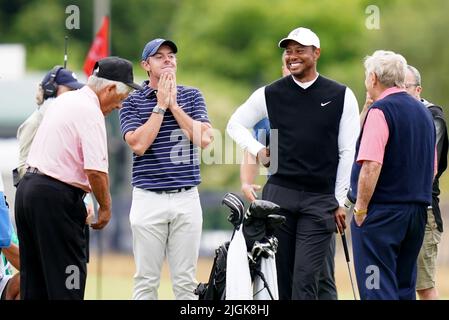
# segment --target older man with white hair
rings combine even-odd
[[[407,65],[405,58],[393,52],[380,50],[365,59],[366,80],[365,85],[368,93],[374,102],[369,110],[356,146],[356,159],[352,170],[349,196],[355,200],[354,215],[351,225],[355,269],[361,299],[415,299],[416,269],[416,262],[423,239],[427,215],[426,211],[432,200],[432,184],[435,167],[435,130],[431,115],[422,104],[411,96],[403,89]]]
[[[133,82],[132,64],[128,61],[117,57],[108,57],[97,62],[93,74],[89,77],[87,85],[80,90],[68,92],[56,98],[48,109],[32,143],[27,162],[28,168],[17,189],[15,205],[15,215],[20,245],[21,277],[21,299],[82,299],[84,295],[87,262],[85,224],[89,223],[83,199],[87,192],[93,192],[99,204],[98,221],[90,225],[95,229],[103,229],[111,218],[111,202],[109,188],[107,141],[104,117],[113,110],[121,107],[122,102],[133,88],[141,88]]]

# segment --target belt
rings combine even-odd
[[[26,171],[28,173],[43,175],[45,175],[45,174],[38,170],[40,169],[33,167],[28,167]]]
[[[179,189],[162,190],[149,190],[151,191],[160,194],[169,194],[182,192],[187,191],[193,188],[192,186],[187,186],[189,187],[177,188]]]
[[[66,187],[68,187],[72,189],[74,191],[81,196],[82,199],[85,199],[84,198],[87,194],[84,190],[80,188],[69,184],[49,176],[48,176],[40,171],[39,170],[38,168],[32,167],[28,167],[26,171],[27,173],[36,174],[40,175],[45,176],[50,179],[58,183],[62,184]]]

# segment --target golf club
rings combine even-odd
[[[346,239],[345,233],[344,231],[340,233],[341,235],[345,257],[347,264],[349,275],[350,280],[353,293],[354,297],[354,300],[357,300],[355,289],[352,277],[352,275],[350,267],[350,260],[347,242]]]

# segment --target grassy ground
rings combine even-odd
[[[132,295],[134,264],[132,256],[111,254],[104,256],[101,264],[102,276],[98,279],[97,274],[99,268],[98,259],[93,253],[88,268],[88,274],[85,298],[91,300],[103,299],[112,300],[124,300],[131,299]],[[344,300],[353,299],[352,289],[350,284],[346,261],[337,246],[336,267],[336,279],[339,296],[340,299]],[[439,265],[437,276],[437,281],[440,293],[442,299],[449,300],[449,266],[443,266]],[[166,264],[164,264],[159,292],[159,299],[170,300],[174,298],[171,288],[168,269]],[[197,279],[201,282],[206,282],[208,279],[213,260],[206,258],[202,258],[199,262]],[[351,271],[354,272],[352,264]],[[354,282],[355,277],[353,273]]]
[[[134,263],[133,256],[110,254],[103,257],[102,266],[101,265],[102,274],[101,278],[97,277],[99,268],[98,259],[95,255],[91,255],[91,261],[88,266],[88,275],[86,287],[86,293],[85,298],[92,300],[100,299],[123,300],[131,299],[133,286]],[[167,263],[164,263],[159,291],[159,298],[166,300],[175,299],[172,291]],[[198,272],[197,279],[201,282],[207,282],[209,274],[213,261],[212,259],[200,259],[198,266]]]

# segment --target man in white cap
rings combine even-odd
[[[319,274],[337,224],[339,230],[343,231],[346,226],[344,204],[348,187],[356,140],[359,132],[359,118],[357,101],[352,91],[346,86],[324,77],[317,72],[316,65],[321,53],[319,37],[309,29],[300,27],[294,30],[285,38],[279,42],[279,47],[285,49],[285,60],[291,75],[280,79],[255,91],[244,104],[235,111],[228,123],[227,132],[239,145],[257,158],[259,162],[268,167],[271,175],[263,191],[262,198],[281,205],[281,212],[288,220],[274,233],[280,242],[276,258],[280,299],[317,299]],[[264,117],[269,117],[272,132],[277,129],[277,139],[271,139],[269,150],[254,138],[248,130]]]

